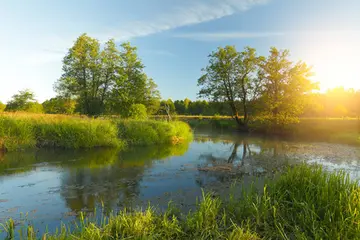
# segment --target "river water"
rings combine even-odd
[[[231,188],[237,190],[248,187],[254,182],[258,185],[263,185],[266,178],[271,178],[288,164],[303,162],[321,164],[331,171],[342,169],[348,172],[353,179],[360,178],[360,148],[346,145],[315,142],[286,141],[279,139],[271,139],[225,134],[196,133],[193,142],[176,146],[138,147],[122,153],[112,149],[78,150],[74,151],[62,150],[43,150],[9,153],[0,156],[0,224],[9,218],[15,219],[17,223],[26,222],[34,225],[41,233],[46,229],[53,231],[63,223],[69,223],[76,219],[79,212],[93,213],[99,211],[105,213],[126,207],[143,208],[150,203],[161,210],[165,208],[171,199],[181,210],[186,211],[195,207],[197,197],[201,197],[202,191],[210,191],[221,197],[227,196]]]

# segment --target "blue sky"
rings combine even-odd
[[[356,0],[181,0],[109,0],[105,1],[83,0],[72,1],[68,0],[55,1],[41,0],[0,0],[0,101],[6,102],[18,90],[28,88],[34,91],[39,101],[55,96],[52,85],[61,76],[61,62],[67,50],[81,33],[87,33],[103,42],[110,38],[115,38],[118,42],[129,41],[138,48],[139,54],[146,67],[146,73],[156,81],[163,98],[182,99],[187,97],[195,100],[197,91],[197,80],[201,74],[201,68],[207,65],[207,55],[219,46],[234,45],[240,50],[248,45],[256,48],[260,54],[267,55],[270,46],[290,49],[293,61],[303,60],[312,65],[316,74],[314,80],[319,81],[323,90],[329,87],[340,85],[347,87],[360,88],[359,56],[360,52],[360,1]]]

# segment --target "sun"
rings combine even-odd
[[[311,39],[314,41],[307,41],[308,46],[304,45],[301,47],[306,49],[306,59],[309,64],[313,66],[313,71],[315,75],[313,78],[314,81],[319,82],[320,90],[325,91],[330,88],[340,87],[349,88],[360,89],[360,62],[359,58],[360,54],[360,44],[356,41],[359,37],[338,33],[339,34],[334,33],[332,34],[326,34],[316,39]]]

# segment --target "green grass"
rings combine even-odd
[[[147,120],[142,121],[132,120],[122,120],[94,119],[86,117],[61,115],[18,113],[4,113],[0,115],[0,149],[10,151],[22,150],[27,148],[44,147],[50,147],[76,149],[81,148],[108,147],[121,147],[126,143],[130,145],[152,145],[162,143],[168,143],[175,144],[179,142],[192,140],[192,133],[190,127],[185,123],[176,121],[170,122]]]
[[[175,121],[169,122],[163,121],[147,120],[143,121],[137,120],[117,120],[116,123],[118,125],[119,133],[119,138],[125,140],[129,145],[133,145],[144,146],[158,144],[174,144],[185,141],[190,141],[192,138],[192,133],[191,129],[187,123],[183,122]]]
[[[360,239],[360,190],[359,183],[351,180],[344,172],[330,173],[317,166],[300,165],[289,169],[267,185],[260,191],[253,190],[244,191],[242,196],[236,199],[233,194],[224,202],[210,194],[204,194],[194,211],[187,213],[180,213],[171,203],[165,212],[161,213],[150,206],[143,211],[139,210],[134,211],[124,210],[117,214],[105,217],[98,223],[82,217],[79,224],[75,230],[71,231],[64,225],[56,234],[46,234],[46,239],[241,239],[245,240],[268,239]],[[3,231],[8,233],[9,239],[13,239],[15,232],[13,221],[9,220],[3,227]],[[23,230],[24,239],[35,239],[35,229],[31,226]]]
[[[0,147],[9,151],[25,149],[25,148],[44,147],[76,148],[110,147],[118,147],[124,144],[117,137],[117,130],[116,126],[107,120],[73,117],[61,115],[31,114],[16,114],[0,114]]]

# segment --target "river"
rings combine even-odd
[[[249,187],[253,182],[260,187],[264,184],[265,179],[273,177],[289,164],[304,162],[321,164],[331,171],[342,169],[348,172],[353,179],[360,177],[360,148],[346,145],[318,142],[290,141],[257,137],[248,137],[230,134],[196,133],[193,142],[176,146],[137,147],[123,152],[111,149],[77,150],[38,150],[10,153],[0,155],[0,224],[11,217],[18,223],[25,221],[34,225],[41,233],[47,228],[52,232],[63,223],[68,223],[76,219],[79,212],[90,214],[101,211],[106,213],[127,207],[144,208],[149,202],[160,210],[165,208],[171,199],[181,210],[186,211],[195,207],[197,197],[201,197],[202,190],[209,191],[220,197],[228,196],[229,191]]]

